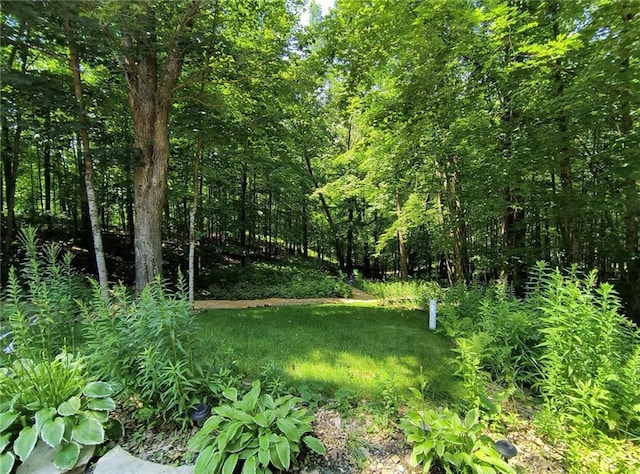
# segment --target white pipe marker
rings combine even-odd
[[[429,329],[431,330],[435,330],[436,328],[436,302],[435,298],[430,300],[429,322]]]

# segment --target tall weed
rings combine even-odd
[[[636,384],[640,373],[638,350],[640,339],[637,331],[620,312],[621,306],[620,301],[612,286],[607,283],[597,284],[595,270],[581,278],[574,267],[566,276],[558,270],[543,269],[539,274],[544,289],[540,308],[541,314],[540,371],[537,386],[550,412],[587,436],[600,433],[640,432],[640,396]]]
[[[90,305],[85,306],[83,324],[89,362],[98,374],[120,384],[127,395],[146,408],[138,413],[143,417],[157,415],[165,421],[174,421],[184,424],[188,421],[188,409],[195,401],[204,384],[202,367],[195,359],[194,334],[198,334],[198,326],[183,292],[172,293],[165,288],[159,278],[144,289],[137,298],[133,298],[127,289],[121,285],[114,289],[111,303],[106,304],[101,300],[99,286],[94,283],[94,296]]]
[[[89,295],[82,279],[73,271],[71,264],[73,256],[68,252],[64,253],[58,244],[39,245],[35,227],[27,227],[19,235],[20,242],[25,251],[25,259],[19,270],[11,267],[3,298],[0,333],[5,336],[0,342],[1,348],[19,357],[25,357],[37,360],[45,358],[52,359],[64,349],[74,348],[75,343],[71,327],[80,315],[80,308],[76,301]]]

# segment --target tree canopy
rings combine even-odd
[[[199,259],[211,247],[243,256],[273,257],[279,251],[333,260],[348,274],[356,268],[371,276],[429,277],[458,282],[504,278],[521,290],[528,270],[538,260],[598,269],[603,279],[618,280],[623,294],[638,294],[640,279],[637,182],[640,178],[638,109],[640,104],[639,0],[517,1],[424,0],[415,2],[340,0],[324,18],[317,5],[299,0],[77,1],[9,1],[2,4],[2,173],[3,253],[11,258],[16,228],[34,222],[47,231],[86,237],[90,228],[84,177],[85,163],[81,132],[86,131],[91,142],[97,208],[103,235],[128,235],[134,240],[135,284],[140,289],[163,269],[163,244],[187,245],[191,220]],[[86,121],[80,120],[69,63],[69,37],[77,47]],[[299,18],[306,7],[311,10],[309,25],[302,25]],[[200,200],[190,220],[194,195]],[[200,272],[215,263],[200,261]],[[66,31],[63,18],[72,18]]]

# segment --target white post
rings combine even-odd
[[[436,302],[435,298],[430,300],[429,322],[429,329],[431,330],[435,330],[436,328]]]

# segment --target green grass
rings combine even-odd
[[[348,390],[361,399],[379,399],[383,391],[391,389],[408,398],[408,387],[419,387],[427,381],[430,396],[439,399],[450,397],[455,384],[446,360],[450,357],[451,341],[445,337],[428,331],[428,317],[426,313],[401,309],[346,305],[317,305],[205,311],[200,315],[202,349],[204,354],[212,354],[213,343],[218,351],[229,351],[234,355],[241,370],[251,378],[257,377],[264,366],[272,362],[293,386],[305,385],[328,396],[339,390]]]

